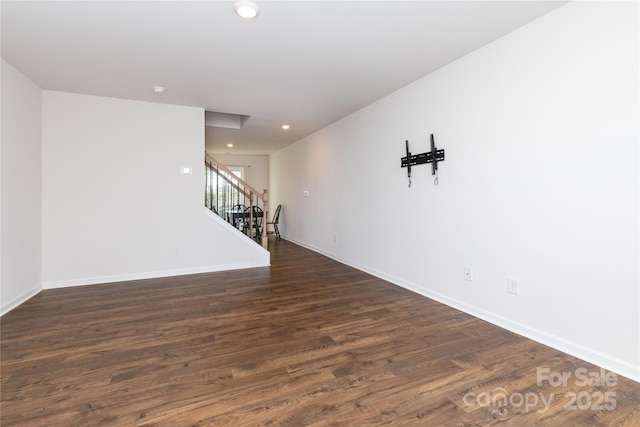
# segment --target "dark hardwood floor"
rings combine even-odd
[[[590,364],[504,330],[285,241],[271,243],[272,267],[44,291],[1,318],[1,392],[0,423],[2,427],[61,426],[384,426],[640,426],[640,384],[606,372]],[[562,375],[569,376],[563,385]]]

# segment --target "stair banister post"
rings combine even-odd
[[[253,192],[250,191],[249,196],[250,201],[249,208],[250,215],[249,218],[249,237],[255,238],[254,237],[254,230],[253,232],[254,226],[254,219],[253,215],[254,211],[253,208],[254,204],[253,199],[254,201],[254,196]]]
[[[268,246],[268,240],[266,232],[267,230],[268,212],[267,208],[268,208],[268,190],[264,188],[262,197],[263,203],[263,215],[261,235],[261,244],[266,250]]]

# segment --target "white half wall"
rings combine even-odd
[[[640,381],[639,120],[638,2],[573,2],[270,156],[272,199],[284,204],[280,228],[284,237],[390,281],[634,379]],[[412,187],[408,189],[407,170],[400,167],[407,139],[414,154],[429,150],[429,134],[433,132],[437,146],[446,150],[446,160],[439,165],[439,185],[435,187],[430,164],[413,167]],[[507,292],[508,277],[519,279],[520,295]],[[473,267],[473,282],[464,281],[464,266]]]
[[[42,128],[41,124],[42,112],[42,90],[3,59],[1,66],[1,194],[0,234],[1,238],[0,285],[0,314],[6,313],[41,290],[41,203],[42,191],[41,180]]]
[[[204,209],[204,109],[48,91],[43,91],[43,220],[42,279],[44,288],[68,286],[270,265],[268,252]],[[191,174],[181,174],[183,166],[191,168]]]

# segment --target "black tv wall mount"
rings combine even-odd
[[[434,141],[434,135],[431,133],[430,138],[431,150],[428,152],[412,155],[409,149],[409,140],[406,141],[406,156],[401,158],[401,167],[407,167],[407,173],[409,181],[409,187],[411,187],[411,166],[428,163],[432,163],[432,175],[437,175],[434,184],[438,184],[437,178],[438,162],[445,160],[445,149],[436,149]]]

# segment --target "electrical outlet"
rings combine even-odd
[[[515,295],[519,295],[520,290],[519,287],[519,281],[518,279],[513,277],[509,277],[508,280],[508,293]]]
[[[464,267],[464,280],[468,281],[472,281],[473,279],[473,274],[472,267],[467,265],[467,266]]]
[[[333,234],[333,243],[337,243],[338,242],[338,238],[337,234]]]

